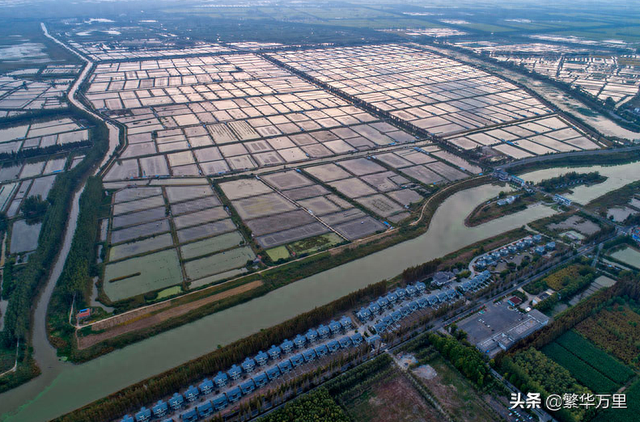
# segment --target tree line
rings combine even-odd
[[[538,184],[541,188],[548,192],[552,192],[564,190],[569,186],[566,185],[585,184],[589,184],[604,181],[605,178],[598,172],[580,173],[573,171],[556,177],[542,180]]]
[[[0,341],[5,348],[13,348],[19,340],[21,345],[28,344],[30,335],[32,309],[40,287],[46,280],[62,243],[65,228],[71,208],[71,199],[75,190],[105,154],[108,147],[108,130],[103,122],[79,110],[76,111],[91,122],[90,137],[94,143],[94,147],[88,151],[84,159],[74,168],[58,176],[47,197],[48,209],[44,216],[39,236],[37,251],[31,254],[27,263],[21,270],[10,298],[4,321],[4,328],[0,336]],[[17,373],[4,377],[0,383],[0,393],[38,373],[29,351],[22,360],[27,373],[26,377],[20,365]]]
[[[326,388],[320,388],[295,400],[287,404],[281,409],[269,415],[259,419],[259,422],[349,422],[350,419],[341,407],[332,398]]]
[[[95,247],[98,235],[99,218],[104,197],[103,187],[100,178],[92,176],[87,181],[79,202],[80,210],[72,243],[61,275],[53,292],[47,312],[48,330],[51,341],[58,349],[72,346],[67,343],[72,339],[75,330],[68,322],[68,316],[75,298],[75,311],[89,306],[90,300],[92,276],[96,275],[95,262]]]
[[[298,316],[276,326],[266,329],[172,369],[128,387],[61,417],[55,420],[61,422],[82,422],[90,420],[112,420],[171,394],[186,386],[209,376],[213,376],[219,371],[223,371],[260,351],[268,349],[272,344],[279,344],[285,339],[316,326],[351,308],[366,298],[381,296],[386,292],[386,280],[366,287],[328,304]]]
[[[428,333],[429,342],[435,347],[437,351],[457,368],[460,372],[477,386],[482,389],[492,379],[483,356],[480,351],[465,340],[459,341],[453,337],[444,336],[434,333]]]

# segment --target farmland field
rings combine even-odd
[[[179,230],[177,233],[179,241],[182,243],[202,238],[235,230],[236,228],[231,219],[226,219],[214,222]]]
[[[290,245],[291,249],[298,254],[315,252],[321,249],[329,247],[342,242],[344,240],[334,233],[328,233],[321,236],[311,238],[295,242]]]
[[[627,407],[626,409],[609,409],[597,415],[593,420],[593,422],[634,422],[638,420],[638,416],[640,413],[640,381],[636,381],[632,386],[625,390]]]
[[[568,331],[556,340],[558,344],[573,354],[616,383],[626,383],[634,373],[631,369],[615,359],[586,339],[574,331]]]
[[[472,421],[488,421],[497,420],[497,415],[487,408],[482,399],[475,390],[463,376],[452,368],[449,365],[442,357],[438,357],[432,361],[428,363],[435,371],[437,375],[430,379],[426,379],[422,378],[421,381],[437,399],[443,407],[453,415],[457,420]]]
[[[611,256],[616,259],[633,267],[640,269],[640,251],[630,247],[628,247],[623,249],[612,254]]]
[[[189,259],[228,249],[239,245],[243,240],[242,236],[236,231],[199,241],[183,245],[180,248],[183,259]]]
[[[604,350],[627,364],[638,368],[638,362],[637,358],[640,354],[640,315],[633,310],[628,304],[619,303],[604,309],[595,315],[591,316],[577,325],[576,329],[581,334]]]
[[[210,208],[195,212],[178,216],[179,217],[174,218],[174,223],[177,229],[181,229],[187,227],[218,220],[224,219],[228,217],[228,214],[223,207],[216,207],[214,208]]]
[[[209,275],[221,273],[233,269],[239,268],[245,266],[248,260],[252,260],[256,257],[250,247],[242,247],[213,255],[200,259],[188,262],[185,265],[186,272],[189,278],[196,279]]]
[[[40,231],[41,223],[31,225],[27,224],[25,220],[19,220],[14,223],[12,232],[10,248],[10,253],[20,253],[35,250],[38,245],[38,238]]]
[[[290,255],[286,247],[284,246],[280,246],[267,250],[266,252],[270,259],[274,262],[276,262],[281,259],[286,259],[290,257]]]
[[[592,392],[599,393],[612,392],[618,389],[618,385],[584,361],[579,359],[578,357],[557,343],[552,343],[541,349],[547,356],[566,369],[575,377],[577,381],[589,388]]]
[[[164,217],[166,212],[164,207],[157,207],[143,210],[128,214],[118,216],[114,217],[112,227],[117,228],[144,223],[155,220],[161,219]]]
[[[132,242],[118,245],[111,248],[109,255],[109,260],[112,261],[139,254],[171,246],[173,242],[171,235],[167,233],[140,241]]]
[[[303,210],[296,210],[294,211],[285,213],[256,219],[246,222],[247,227],[250,229],[255,236],[259,236],[292,228],[311,223],[315,221],[313,217]]]
[[[275,233],[270,234],[256,238],[257,243],[264,248],[268,248],[290,243],[299,240],[319,235],[329,231],[325,226],[318,222],[315,222],[310,224],[293,228]]]
[[[150,236],[169,231],[170,229],[169,221],[166,219],[161,220],[130,227],[111,232],[111,242],[112,244],[133,240],[138,238]]]
[[[294,210],[296,207],[281,196],[275,193],[268,194],[240,200],[233,203],[234,206],[242,219],[248,219],[270,215],[282,212]]]
[[[130,259],[107,265],[105,273],[104,291],[113,302],[177,284],[183,280],[178,257],[175,249],[168,250]]]

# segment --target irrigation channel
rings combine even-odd
[[[96,400],[125,387],[214,350],[220,345],[225,345],[334,300],[367,285],[396,275],[406,268],[440,257],[474,243],[500,234],[538,219],[552,215],[555,211],[545,206],[535,206],[472,228],[465,227],[464,220],[477,205],[497,195],[503,188],[491,185],[485,185],[456,193],[444,201],[436,212],[426,233],[418,237],[373,254],[285,286],[261,297],[144,340],[83,364],[75,365],[59,361],[54,350],[46,339],[45,320],[46,308],[53,288],[62,270],[75,228],[81,189],[75,195],[63,247],[45,289],[36,307],[33,340],[34,354],[43,374],[21,386],[0,395],[0,421],[46,421]],[[619,185],[629,183],[640,174],[638,163],[625,166],[599,168],[604,176],[612,175]],[[604,192],[597,186],[585,188],[581,198],[596,197]],[[117,144],[118,138],[115,126],[110,126],[110,155]],[[90,62],[72,89],[72,96],[88,72]],[[551,169],[540,174],[550,177],[558,172]],[[82,108],[86,108],[73,98],[72,102]]]

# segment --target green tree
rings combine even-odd
[[[607,97],[607,98],[605,101],[605,106],[612,109],[615,108],[615,102],[612,97]]]
[[[30,196],[24,200],[21,206],[21,210],[26,220],[29,224],[33,224],[42,221],[43,218],[48,208],[48,202],[44,201],[40,195]]]

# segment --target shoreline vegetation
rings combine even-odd
[[[559,176],[543,180],[538,183],[538,186],[549,193],[562,193],[571,192],[571,188],[583,185],[589,186],[602,183],[607,180],[607,177],[600,175],[600,172],[579,173],[572,171]]]
[[[206,377],[211,376],[237,362],[239,356],[251,355],[291,337],[292,333],[303,332],[310,328],[334,319],[342,313],[349,312],[394,288],[425,277],[435,271],[453,267],[458,262],[468,260],[471,256],[484,248],[491,249],[501,246],[521,237],[527,233],[524,229],[520,228],[499,235],[495,237],[469,246],[439,259],[406,269],[391,280],[383,280],[340,298],[328,304],[299,315],[273,327],[267,328],[171,369],[121,390],[56,419],[57,422],[70,422],[90,420],[109,420],[117,418],[130,411],[171,394],[177,389]],[[412,329],[426,324],[429,320],[451,313],[457,314],[465,309],[465,305],[457,301],[456,304],[444,307],[424,317],[405,330],[401,330],[399,336],[404,336]],[[500,286],[491,286],[489,290],[476,292],[477,296],[493,293]],[[124,408],[117,403],[127,403]]]
[[[34,305],[43,285],[49,276],[58,254],[67,226],[73,195],[81,187],[83,182],[98,164],[108,149],[108,130],[104,122],[71,105],[66,114],[71,114],[90,123],[89,136],[94,146],[87,150],[85,158],[74,168],[58,176],[47,198],[49,204],[47,212],[44,216],[37,249],[30,257],[28,262],[21,270],[15,281],[15,287],[11,295],[5,317],[5,325],[2,333],[0,346],[4,349],[15,350],[16,344],[20,343],[17,370],[0,378],[0,393],[22,384],[41,373],[32,355],[33,350],[30,346],[30,339],[32,330]],[[51,117],[52,113],[45,113],[44,116]],[[36,112],[33,116],[39,116]]]
[[[510,195],[506,194],[500,195],[498,199],[493,199],[477,206],[465,219],[464,223],[466,227],[476,227],[498,218],[516,213],[525,210],[531,205],[544,202],[543,196],[538,194],[518,193],[520,194]],[[498,204],[499,200],[510,196],[514,196],[513,202],[507,203],[503,205]]]
[[[342,245],[234,279],[224,281],[192,291],[182,295],[129,310],[124,314],[114,315],[111,322],[101,324],[97,320],[95,332],[89,326],[77,330],[64,319],[69,313],[72,300],[69,294],[57,316],[50,321],[50,334],[52,343],[58,348],[58,353],[73,362],[84,362],[152,336],[248,301],[288,284],[387,248],[420,235],[427,231],[432,217],[438,207],[445,199],[459,191],[482,185],[493,181],[489,176],[479,176],[449,185],[437,191],[424,202],[416,212],[421,214],[411,223],[405,223],[392,232],[384,232],[359,241]],[[88,277],[85,286],[77,286],[75,290],[76,298],[89,296],[93,282],[92,277]],[[92,237],[87,235],[82,237],[83,246],[76,246],[84,250],[93,250]],[[493,218],[476,222],[468,218],[465,224],[478,225],[486,222]],[[256,287],[247,290],[241,287],[257,281]],[[518,205],[508,213],[518,212]],[[222,296],[218,301],[209,298]],[[626,161],[634,161],[632,154]],[[617,157],[616,164],[622,164]],[[78,337],[82,338],[80,347]],[[505,211],[503,206],[499,211]]]
[[[93,345],[82,350],[79,349],[74,327],[65,320],[69,314],[74,293],[77,302],[82,296],[86,304],[92,282],[91,271],[84,270],[85,284],[75,284],[73,272],[65,270],[53,296],[58,296],[63,290],[67,299],[58,303],[63,307],[55,311],[56,316],[49,321],[50,335],[60,354],[75,362],[86,361],[159,333],[242,303],[299,280],[390,247],[423,234],[428,228],[432,217],[439,205],[450,196],[460,191],[485,184],[490,180],[488,176],[480,176],[450,185],[434,193],[423,205],[416,224],[406,223],[392,232],[384,232],[361,241],[344,245],[238,278],[219,283],[196,290],[184,295],[151,304],[137,310],[148,309],[146,313],[139,312],[133,317],[136,321],[153,317],[161,322],[136,331],[129,332]],[[90,235],[90,225],[83,225],[85,234],[74,239],[71,250],[93,251],[95,235]],[[210,296],[219,294],[259,280],[263,283],[259,287],[213,302],[203,300]],[[202,306],[183,312],[178,316],[164,319],[159,314],[175,312],[176,308],[187,305],[195,301],[202,301]],[[80,214],[95,212],[92,202],[85,202],[85,207],[80,209]],[[77,335],[90,336],[90,331],[84,328]],[[104,338],[104,330],[99,330],[96,334],[101,334]]]

